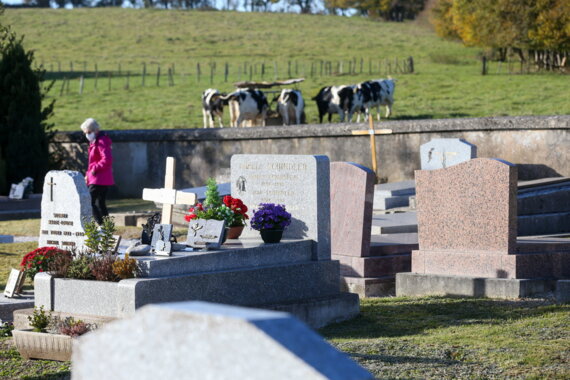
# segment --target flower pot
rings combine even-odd
[[[282,238],[282,237],[284,230],[270,229],[263,230],[263,228],[260,232],[262,238],[265,243],[279,243]]]
[[[70,361],[72,352],[72,338],[66,335],[43,333],[34,332],[30,330],[13,330],[12,333],[16,347],[22,357],[26,359],[30,358],[62,361]]]
[[[233,226],[235,227],[230,227],[228,232],[227,233],[227,238],[230,239],[236,239],[240,237],[243,231],[244,227],[245,226]]]

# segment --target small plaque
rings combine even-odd
[[[21,289],[23,285],[25,279],[24,272],[20,270],[15,269],[11,269],[10,275],[4,291],[4,295],[9,298],[13,297],[17,294],[21,293]]]
[[[172,224],[157,224],[154,226],[151,245],[152,252],[153,250],[156,255],[166,256],[170,256],[172,251],[170,240],[173,228]]]
[[[196,219],[190,221],[187,238],[187,245],[196,248],[218,249],[222,243],[225,231],[225,221],[212,220]]]
[[[11,188],[9,195],[9,199],[11,199],[20,200],[24,198],[25,187],[21,184],[13,184],[12,183]]]

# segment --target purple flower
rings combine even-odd
[[[256,211],[254,209],[254,214],[251,220],[251,227],[256,230],[267,229],[284,229],[291,224],[291,214],[286,211],[285,205],[278,205],[271,203],[261,203]]]

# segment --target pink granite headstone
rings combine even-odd
[[[416,182],[416,198],[418,206],[418,218],[419,250],[474,251],[496,252],[501,254],[515,253],[517,228],[517,174],[516,165],[496,159],[478,158],[445,169],[433,170],[419,170],[415,172]]]
[[[368,256],[370,251],[370,244],[375,174],[364,166],[349,162],[334,162],[330,164],[331,220],[331,251],[332,255],[354,256],[359,257]]]

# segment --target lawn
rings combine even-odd
[[[387,76],[387,59],[392,64],[392,76],[397,79],[394,119],[402,119],[563,114],[570,114],[570,103],[567,99],[568,78],[558,74],[537,74],[507,75],[507,64],[498,72],[495,65],[488,76],[480,76],[480,49],[463,47],[460,43],[440,40],[427,25],[415,22],[395,23],[378,22],[359,17],[233,12],[126,9],[8,9],[2,20],[25,38],[25,47],[34,50],[37,61],[49,71],[48,78],[57,79],[48,98],[57,100],[53,120],[58,130],[77,130],[80,123],[88,116],[96,117],[106,129],[175,128],[192,128],[202,126],[200,93],[211,86],[228,92],[233,90],[232,82],[249,79],[250,66],[253,80],[261,80],[261,66],[265,65],[265,80],[305,77],[305,81],[297,86],[306,97],[308,122],[317,122],[316,107],[310,99],[323,85],[356,83],[368,79]],[[410,56],[415,57],[415,74],[401,74],[395,70],[394,58],[401,60]],[[332,63],[334,75],[320,75],[321,61]],[[69,92],[62,89],[63,77],[69,78]],[[173,86],[168,85],[168,69],[173,69]],[[79,78],[83,73],[86,77],[81,96]],[[217,68],[210,84],[210,68],[215,63]],[[349,66],[356,62],[356,73],[348,74]],[[142,85],[143,62],[146,66],[145,86]],[[223,76],[226,62],[229,68],[228,80]],[[161,75],[158,87],[156,77],[159,66]],[[197,63],[201,69],[200,82],[197,77]],[[337,72],[342,61],[343,73]],[[511,65],[516,72],[519,66]],[[97,65],[97,89],[95,75]]]
[[[374,374],[377,378],[388,379],[564,379],[570,378],[570,305],[555,305],[547,300],[530,300],[508,301],[464,298],[424,297],[420,298],[398,298],[366,299],[361,301],[361,315],[354,320],[330,326],[319,331],[329,342],[349,355]],[[0,338],[0,377],[5,378],[21,378],[25,375],[31,378],[55,378],[68,375],[69,363],[22,360],[14,348],[10,338]]]

